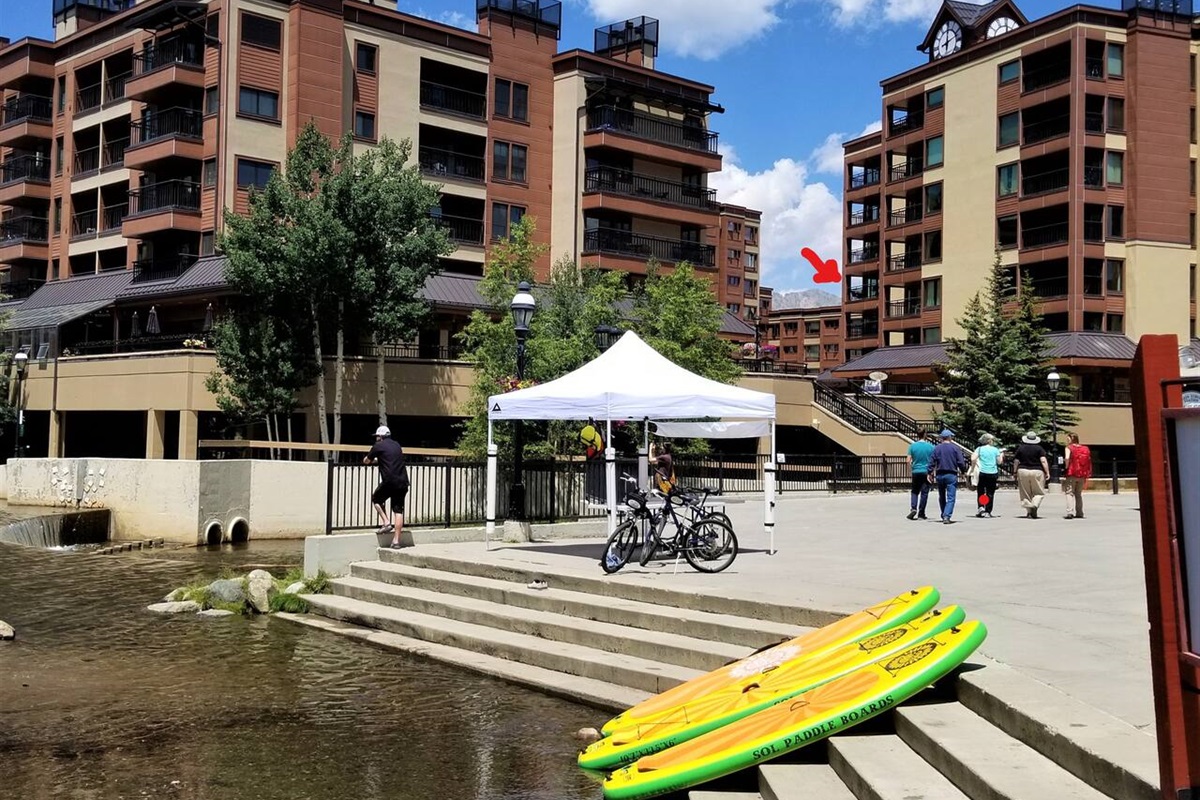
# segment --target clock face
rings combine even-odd
[[[961,28],[955,20],[948,20],[939,30],[934,41],[933,56],[939,58],[947,56],[959,50],[962,45],[962,33]]]
[[[1010,17],[1004,16],[998,17],[989,24],[986,35],[989,39],[1009,32],[1018,28],[1018,23]]]

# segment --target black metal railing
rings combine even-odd
[[[422,173],[438,179],[456,179],[483,183],[486,179],[486,163],[483,157],[470,155],[441,149],[421,146],[418,155],[420,168]]]
[[[203,68],[203,47],[197,42],[170,40],[148,45],[140,52],[133,54],[133,75],[138,76],[169,66],[184,66],[196,68]]]
[[[869,288],[865,287],[851,287],[847,289],[847,302],[852,303],[877,300],[879,296],[878,284],[871,284]]]
[[[175,279],[183,275],[196,261],[198,256],[190,254],[180,254],[176,256],[160,259],[146,259],[134,261],[132,283],[141,283]]]
[[[919,268],[922,264],[922,255],[920,251],[910,251],[897,255],[893,255],[888,258],[887,269],[890,272]]]
[[[49,228],[48,219],[44,218],[26,216],[0,221],[0,245],[12,244],[24,241],[38,243],[46,243],[49,239]]]
[[[848,263],[853,265],[873,262],[879,259],[879,251],[878,247],[868,247],[849,250],[848,255]]]
[[[1085,165],[1083,169],[1083,179],[1085,188],[1103,188],[1103,166],[1091,166]]]
[[[377,358],[380,353],[386,359],[450,360],[461,360],[465,349],[459,344],[441,345],[394,343],[378,345],[368,341],[347,344],[347,355],[368,358]]]
[[[96,236],[98,232],[99,212],[97,208],[73,214],[71,224],[71,238],[83,238]]]
[[[747,358],[733,359],[744,372],[751,373],[782,374],[807,375],[810,371],[804,362],[781,361],[776,358]]]
[[[1044,141],[1069,134],[1070,128],[1070,115],[1066,114],[1024,125],[1023,133],[1023,143],[1027,145]]]
[[[910,159],[897,164],[893,164],[890,168],[890,181],[898,181],[918,176],[923,173],[923,161],[915,159]]]
[[[1086,77],[1090,79],[1104,79],[1104,61],[1103,57],[1087,57],[1085,60],[1085,69]]]
[[[127,203],[123,203],[118,205],[109,206],[104,209],[102,220],[101,232],[111,231],[119,229],[127,213]]]
[[[451,239],[456,242],[463,244],[482,246],[484,242],[484,222],[480,219],[476,219],[441,214],[435,218],[445,227]]]
[[[134,147],[169,137],[181,137],[203,140],[203,116],[201,111],[184,108],[170,108],[148,113],[139,120],[131,123],[129,147]]]
[[[889,226],[896,226],[903,225],[920,221],[923,217],[923,209],[921,205],[916,204],[906,206],[906,207],[898,211],[891,211],[889,214]]]
[[[858,173],[852,173],[849,181],[850,189],[859,189],[880,184],[881,178],[881,171],[877,169],[865,169]]]
[[[1022,195],[1029,196],[1043,194],[1059,191],[1067,188],[1069,184],[1069,168],[1063,168],[1022,177]]]
[[[703,209],[716,208],[716,191],[704,187],[656,178],[609,166],[600,166],[587,169],[585,173],[585,192],[597,192],[620,195]]]
[[[129,216],[167,210],[200,211],[200,184],[184,180],[169,180],[138,187],[129,191]]]
[[[0,164],[0,184],[6,184],[22,180],[49,183],[50,179],[50,161],[49,157],[37,154],[11,155]]]
[[[892,118],[889,127],[891,135],[897,135],[918,129],[922,127],[924,118],[922,112],[909,112],[903,116]]]
[[[1066,297],[1069,293],[1069,280],[1065,277],[1060,278],[1046,279],[1034,279],[1029,283],[1033,296],[1044,299]]]
[[[99,170],[101,157],[101,149],[98,145],[94,147],[88,148],[76,151],[74,159],[74,174],[76,177]]]
[[[875,416],[887,426],[888,430],[893,430],[915,440],[919,435],[922,426],[913,418],[905,414],[889,403],[875,396],[856,390],[854,394],[854,399],[856,403]]]
[[[868,322],[862,321],[857,322],[853,321],[847,324],[846,335],[848,339],[853,339],[871,337],[877,336],[879,332],[879,327],[877,322],[873,321]]]
[[[105,83],[104,88],[104,103],[111,103],[123,99],[126,94],[126,84],[128,79],[132,73],[127,72],[122,74],[110,77]]]
[[[1099,275],[1089,275],[1085,274],[1083,280],[1083,291],[1085,296],[1092,297],[1104,297],[1104,279]]]
[[[1022,227],[1022,248],[1033,248],[1050,246],[1067,242],[1069,237],[1069,222],[1063,222],[1046,225]]]
[[[607,106],[601,106],[588,110],[588,131],[614,131],[655,142],[683,148],[713,153],[717,152],[718,134],[696,125],[688,125],[655,115]]]
[[[0,125],[8,125],[27,120],[34,120],[48,122],[52,119],[52,98],[42,96],[25,94],[12,98],[1,107]]]
[[[1083,225],[1083,237],[1086,242],[1100,242],[1104,241],[1104,225],[1102,220],[1091,220],[1085,219]]]
[[[819,383],[814,383],[814,399],[817,405],[832,413],[858,430],[864,432],[886,432],[890,430],[884,421],[842,393]]]
[[[1088,133],[1104,133],[1104,112],[1085,112],[1085,131]]]
[[[124,164],[124,154],[129,145],[129,138],[116,139],[118,140],[107,141],[102,148],[102,153],[101,168],[115,168]]]
[[[886,306],[886,313],[889,318],[894,318],[918,315],[921,311],[920,298],[908,298],[901,300],[889,301]]]
[[[1023,82],[1022,87],[1024,93],[1048,87],[1065,81],[1070,78],[1071,70],[1070,61],[1059,63],[1023,71]]]
[[[557,30],[561,25],[562,3],[557,0],[476,0],[477,13],[490,8],[495,9],[532,20],[540,25],[544,25]]]
[[[420,87],[420,105],[424,108],[429,108],[469,117],[482,119],[486,116],[487,102],[486,94],[422,80]]]
[[[116,340],[109,339],[103,340],[75,341],[63,348],[61,355],[65,357],[87,355],[134,353],[198,348],[183,345],[187,340],[202,340],[207,336],[202,331],[188,333],[154,334],[141,334],[137,336]]]
[[[102,84],[96,83],[77,90],[75,99],[76,103],[74,112],[78,115],[99,108],[102,100]]]
[[[590,253],[610,253],[633,256],[640,258],[652,258],[666,262],[681,262],[686,261],[698,266],[715,267],[715,247],[695,242],[676,240],[612,229],[597,228],[585,231],[583,251]]]
[[[861,211],[851,212],[849,216],[849,226],[853,227],[870,223],[877,223],[880,218],[880,211],[878,207],[871,207]]]
[[[0,294],[2,294],[10,300],[26,299],[30,296],[46,282],[42,279],[29,279],[14,281],[8,280],[0,281]]]

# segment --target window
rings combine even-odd
[[[757,269],[757,264],[758,254],[754,253],[746,253],[746,261],[745,265],[747,270],[753,270]]]
[[[64,140],[62,136],[55,139],[55,175],[62,175],[64,168]]]
[[[734,303],[728,303],[727,306],[727,310],[731,313],[737,315],[740,311],[740,304]]]
[[[208,159],[203,162],[202,173],[202,185],[205,187],[215,186],[217,173],[216,159]]]
[[[732,248],[727,248],[727,260],[731,261],[736,262],[740,260],[740,251],[736,249]]]
[[[997,245],[1001,248],[1009,248],[1016,247],[1018,242],[1018,218],[1015,214],[998,218],[997,223]]]
[[[944,103],[944,87],[939,87],[929,90],[926,94],[926,108],[931,109],[941,107]]]
[[[278,101],[278,93],[270,91],[240,86],[238,114],[279,120]]]
[[[495,84],[494,114],[498,117],[503,117],[526,122],[528,118],[528,86],[505,79],[497,78]]]
[[[806,361],[818,361],[820,358],[820,345],[805,345],[804,357]]]
[[[1124,48],[1122,44],[1109,43],[1107,46],[1107,73],[1109,77],[1123,77],[1123,60]]]
[[[1017,80],[1020,76],[1020,61],[1013,61],[999,66],[999,84],[1005,84]]]
[[[205,88],[204,103],[204,114],[209,115],[218,113],[220,100],[218,89],[215,85]]]
[[[820,336],[820,321],[805,321],[805,336]]]
[[[1190,74],[1189,78],[1190,82],[1190,88],[1195,90],[1196,85],[1197,57],[1194,54],[1190,56]]]
[[[66,102],[66,76],[59,76],[57,80],[57,97],[56,112],[60,114],[64,113]]]
[[[1123,261],[1116,259],[1108,259],[1106,262],[1106,285],[1108,294],[1123,294],[1123,269],[1124,265]]]
[[[923,288],[923,304],[925,308],[935,308],[940,307],[941,302],[940,283],[940,278],[924,281]]]
[[[1190,292],[1189,296],[1192,303],[1196,302],[1196,293],[1197,283],[1196,276],[1197,266],[1193,264],[1189,266],[1190,276]]]
[[[1106,177],[1108,185],[1123,185],[1123,159],[1124,153],[1119,151],[1109,151],[1107,154],[1106,166],[1107,164]]]
[[[924,189],[924,205],[926,215],[940,213],[942,209],[942,183],[929,184]]]
[[[1107,128],[1111,131],[1125,131],[1125,118],[1124,114],[1125,108],[1124,98],[1110,97],[1107,99],[1108,111]]]
[[[1193,211],[1189,217],[1190,243],[1192,247],[1196,247],[1196,215]]]
[[[62,210],[62,197],[54,198],[53,224],[55,233],[61,232]]]
[[[940,327],[931,327],[923,329],[923,342],[927,344],[933,344],[941,342],[940,333]]]
[[[735,237],[740,236],[741,230],[741,224],[737,222],[730,220],[727,226],[727,230],[730,235]]]
[[[1124,333],[1124,314],[1109,313],[1107,317],[1107,328],[1108,332],[1119,333]]]
[[[1189,183],[1190,195],[1196,195],[1196,169],[1197,163],[1194,159],[1190,161]]]
[[[932,231],[926,233],[924,239],[924,257],[926,261],[940,261],[942,257],[942,240],[941,231]]]
[[[785,355],[797,354],[797,346],[784,346],[783,351]]]
[[[1124,208],[1121,206],[1106,206],[1106,213],[1108,238],[1120,239],[1124,237],[1123,216]]]
[[[1190,126],[1190,141],[1193,145],[1197,143],[1197,133],[1196,110],[1195,108],[1189,108]]]
[[[527,147],[520,145],[497,141],[493,147],[493,179],[524,183],[527,179],[526,171],[527,163]]]
[[[799,322],[784,322],[784,333],[787,335],[796,335],[798,332]]]
[[[492,239],[498,241],[506,238],[509,234],[512,226],[517,224],[525,214],[526,209],[521,206],[498,203],[493,203],[492,210]]]
[[[215,251],[215,237],[212,231],[201,233],[200,248],[199,256],[205,256],[213,255]]]
[[[1012,164],[1004,165],[998,168],[997,179],[998,183],[997,194],[1000,198],[1015,195],[1018,191],[1019,163]]]
[[[361,139],[371,140],[375,140],[375,114],[362,111],[356,111],[354,123],[354,136]]]
[[[265,187],[275,166],[268,162],[261,162],[248,159],[237,158],[237,188],[242,189],[254,188],[261,189]]]
[[[727,281],[727,285],[731,287],[736,287],[740,286],[741,282],[740,277],[736,276],[728,276]]]
[[[252,45],[274,50],[279,50],[281,41],[281,21],[248,13],[243,13],[241,19],[241,44]]]
[[[752,244],[756,242],[757,238],[757,228],[749,226],[747,226],[745,230],[745,234],[744,238],[746,242]]]
[[[936,167],[942,165],[943,161],[943,136],[937,136],[926,141],[926,155],[925,164],[926,168]]]
[[[1020,133],[1020,116],[1018,111],[999,117],[998,147],[1003,147],[1019,143]]]
[[[358,42],[356,45],[356,71],[372,75],[376,73],[377,49],[374,45]]]

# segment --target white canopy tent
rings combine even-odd
[[[742,433],[738,435],[771,435],[771,451],[764,468],[764,525],[774,551],[775,439],[775,396],[722,383],[693,374],[658,353],[633,332],[626,332],[617,343],[595,359],[561,378],[525,389],[489,397],[486,527],[489,546],[495,527],[497,467],[497,448],[493,440],[493,423],[498,420],[605,420],[607,444],[612,442],[612,420],[693,420],[699,418],[748,421],[758,433]],[[609,532],[616,527],[616,463],[613,448],[606,447],[606,502]],[[691,436],[721,435],[692,432]]]

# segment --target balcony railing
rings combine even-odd
[[[626,196],[703,209],[711,209],[716,207],[716,191],[706,188],[642,175],[613,167],[601,166],[588,169],[585,174],[585,192],[599,192]]]
[[[1085,60],[1085,69],[1087,78],[1092,79],[1104,79],[1104,61],[1103,57],[1087,57]]]
[[[660,116],[606,106],[589,109],[588,116],[588,131],[610,130],[655,142],[693,150],[716,153],[718,137],[716,133],[694,125],[686,125]]]
[[[859,189],[879,184],[881,179],[881,174],[880,170],[872,169],[868,169],[856,174],[851,174],[849,184],[851,189]]]
[[[920,298],[906,298],[906,299],[894,301],[889,301],[886,306],[886,313],[889,318],[895,318],[918,315],[921,311]]]
[[[879,296],[878,285],[874,284],[868,287],[852,287],[847,289],[847,302],[853,303],[877,300]]]
[[[852,321],[847,324],[846,333],[847,339],[855,339],[878,336],[879,331],[878,321]]]
[[[420,90],[420,105],[425,108],[429,108],[470,117],[482,119],[486,116],[487,100],[486,94],[471,91],[427,81],[421,81]]]
[[[1040,298],[1044,299],[1066,297],[1069,293],[1069,280],[1064,276],[1063,278],[1045,279],[1034,279],[1030,284],[1033,295]]]
[[[78,89],[75,98],[76,103],[75,112],[77,115],[100,107],[102,99],[102,86],[99,82],[92,85]]]
[[[853,265],[873,262],[879,260],[879,249],[875,247],[851,249],[848,254],[848,263]]]
[[[887,265],[887,270],[890,272],[919,268],[922,264],[921,252],[917,251],[911,251],[904,253],[890,256]]]
[[[48,122],[52,119],[52,98],[35,95],[20,95],[11,99],[3,105],[0,117],[0,125],[8,125],[27,120],[34,120]]]
[[[1090,297],[1104,297],[1104,281],[1102,277],[1098,275],[1084,275],[1083,282],[1083,287],[1084,295]]]
[[[163,138],[179,137],[203,140],[203,116],[200,111],[184,108],[170,108],[163,110],[149,113],[141,119],[130,124],[130,147],[146,144]]]
[[[1070,128],[1070,114],[1055,117],[1025,125],[1023,133],[1023,143],[1027,145],[1048,140],[1069,134]]]
[[[169,180],[138,187],[129,192],[129,216],[169,210],[200,211],[200,184],[183,180]]]
[[[1104,242],[1104,224],[1102,220],[1089,220],[1085,219],[1083,225],[1083,237],[1086,242]]]
[[[97,146],[76,151],[74,162],[74,173],[76,177],[100,170],[101,147]]]
[[[486,166],[484,158],[430,147],[420,147],[418,156],[421,171],[425,174],[438,179],[455,179],[476,182],[484,182],[486,178]]]
[[[36,243],[47,243],[49,239],[48,234],[49,230],[48,219],[35,217],[18,217],[0,221],[0,246],[26,241]]]
[[[585,231],[583,251],[591,253],[600,252],[634,256],[640,258],[652,258],[667,262],[688,262],[701,267],[715,267],[715,247],[695,242],[676,240],[612,229],[597,228]]]
[[[11,155],[0,164],[0,184],[6,184],[23,180],[50,183],[50,161],[48,157],[35,154],[16,155]]]
[[[26,299],[30,296],[46,282],[42,279],[31,279],[12,281],[9,280],[0,281],[0,292],[10,300]]]
[[[104,209],[101,231],[105,232],[119,229],[127,213],[128,207],[127,203],[123,203],[118,205],[109,206]]]
[[[129,72],[118,75],[112,76],[105,82],[103,103],[111,103],[119,100],[124,99],[126,83],[131,74]]]
[[[875,207],[861,211],[853,212],[849,215],[849,226],[853,227],[870,223],[877,223],[880,218],[880,213],[879,208]]]
[[[168,66],[177,65],[199,68],[203,67],[203,48],[199,43],[174,40],[148,45],[133,57],[133,75],[140,76]]]
[[[146,259],[134,261],[132,283],[141,283],[164,280],[173,280],[183,275],[196,261],[198,256],[190,254],[180,254],[176,256],[160,259]]]
[[[910,112],[905,115],[892,120],[889,129],[891,135],[898,135],[903,133],[921,128],[923,125],[923,113],[917,112]]]
[[[1083,178],[1085,188],[1103,188],[1103,166],[1091,166],[1085,165],[1083,169]]]
[[[923,217],[923,209],[921,205],[908,205],[904,209],[897,211],[893,211],[889,213],[889,226],[896,226],[903,225],[920,221]]]
[[[1053,224],[1029,227],[1024,227],[1022,231],[1022,248],[1033,248],[1050,246],[1067,242],[1069,235],[1069,222],[1061,222]]]
[[[1023,92],[1029,92],[1069,80],[1071,71],[1070,61],[1025,71],[1023,77]]]
[[[1085,118],[1085,132],[1099,134],[1104,132],[1104,112],[1086,112],[1084,116]]]
[[[915,159],[911,159],[892,165],[890,169],[890,181],[898,181],[918,176],[922,174],[923,170],[923,165],[922,161]]]
[[[76,213],[72,216],[71,229],[71,238],[82,238],[93,237],[98,233],[99,209],[92,209]]]
[[[442,214],[435,218],[446,228],[451,239],[457,243],[479,246],[484,245],[484,222],[480,219],[452,216]]]
[[[1067,188],[1069,184],[1069,168],[1062,168],[1028,176],[1022,178],[1022,195],[1029,196],[1044,194],[1059,191]]]
[[[124,154],[129,144],[129,138],[124,138],[106,142],[102,149],[102,155],[101,166],[103,169],[119,167],[124,164]]]

